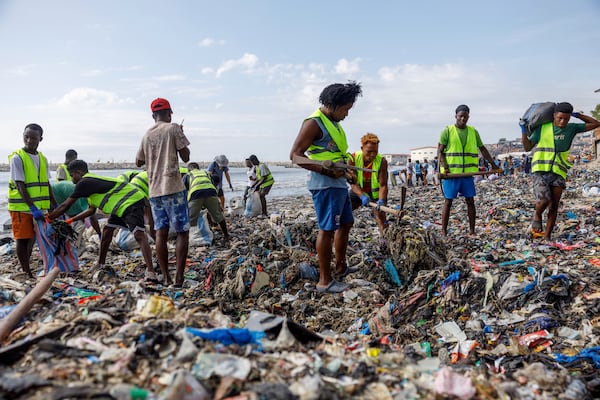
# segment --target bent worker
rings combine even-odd
[[[466,174],[478,172],[478,149],[484,158],[494,166],[493,159],[483,143],[477,130],[471,126],[466,125],[471,111],[467,105],[459,105],[455,111],[455,124],[445,127],[441,134],[438,147],[438,156],[440,164],[440,174],[442,178],[442,186],[445,199],[442,214],[442,235],[446,238],[450,211],[453,201],[460,195],[464,196],[467,207],[467,213],[469,224],[469,232],[470,236],[475,236],[475,226],[476,212],[474,198],[476,194],[473,176],[457,177],[444,177],[444,174]]]
[[[213,181],[216,185],[222,209],[224,209],[225,203],[223,188],[223,175],[225,175],[231,191],[234,191],[231,181],[229,170],[229,161],[225,155],[218,155],[213,159],[215,160],[208,165],[208,171],[213,177]]]
[[[146,266],[145,277],[146,281],[156,281],[156,275],[153,267],[151,250],[146,236],[144,222],[144,195],[135,187],[121,179],[96,175],[89,173],[87,163],[82,160],[74,160],[69,164],[68,169],[75,187],[73,193],[60,205],[53,211],[48,214],[49,218],[56,219],[62,215],[80,198],[88,198],[88,208],[84,211],[67,220],[68,224],[80,220],[95,214],[98,208],[104,213],[110,216],[103,230],[97,267],[103,269],[105,264],[107,252],[115,229],[122,227],[128,229],[134,236],[140,247]],[[167,270],[163,269],[163,283],[166,285],[171,283]]]
[[[148,175],[147,171],[136,171],[136,174],[125,173],[119,176],[126,179],[128,175],[130,177],[129,182],[139,190],[143,193],[146,198],[145,200],[144,217],[145,223],[149,228],[149,233],[152,239],[156,241],[156,232],[154,228],[154,219],[153,219],[151,207],[149,199],[149,190]]]
[[[563,191],[566,187],[566,181],[567,173],[572,164],[568,162],[569,151],[575,136],[579,133],[589,131],[600,127],[600,122],[593,118],[583,114],[573,112],[573,107],[570,103],[564,102],[555,104],[552,122],[546,123],[535,129],[531,136],[527,136],[526,128],[522,125],[522,143],[526,151],[533,149],[533,157],[531,163],[532,178],[536,204],[531,228],[533,236],[541,236],[542,232],[545,239],[549,240],[556,222],[560,202]],[[546,228],[543,228],[542,217],[546,209],[548,210]],[[579,119],[585,123],[569,123],[571,116]]]
[[[357,177],[356,183],[351,184],[350,198],[352,203],[352,209],[354,210],[361,206],[367,206],[371,201],[376,202],[379,207],[387,204],[388,188],[388,166],[387,161],[379,152],[379,138],[374,133],[367,133],[361,139],[361,150],[353,153],[348,163],[361,168],[372,169],[372,172],[359,170],[356,171]],[[385,213],[375,208],[373,211],[378,225],[380,234],[383,234],[386,221]]]
[[[347,266],[346,255],[350,230],[354,221],[344,170],[326,168],[322,165],[311,165],[305,164],[301,167],[311,171],[308,186],[313,199],[319,230],[316,243],[320,274],[317,290],[323,292],[342,292],[349,286],[334,279],[331,272],[332,242],[335,248],[335,272],[338,278],[342,278],[358,269]],[[348,114],[362,90],[360,84],[352,81],[346,84],[336,83],[324,88],[319,97],[322,106],[305,119],[292,147],[290,154],[291,161],[296,156],[305,157],[305,151],[312,160],[343,161],[348,158],[347,150],[348,148],[346,135],[340,123]]]
[[[256,180],[252,188],[254,191],[258,191],[261,203],[262,211],[262,216],[268,216],[267,211],[267,207],[266,196],[270,191],[274,183],[274,179],[267,165],[260,162],[256,155],[250,155],[248,159],[255,166],[256,170]]]
[[[205,208],[209,214],[213,222],[219,225],[224,236],[225,241],[231,240],[227,228],[226,221],[221,208],[219,199],[217,195],[217,190],[211,179],[211,175],[206,171],[200,169],[198,163],[192,162],[188,164],[189,173],[184,178],[184,183],[188,191],[188,198],[190,223],[198,226],[198,220],[201,209]]]

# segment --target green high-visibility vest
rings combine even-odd
[[[60,165],[59,168],[63,169],[65,173],[65,180],[72,180],[72,178],[68,170],[67,164],[64,164],[64,163]]]
[[[379,199],[379,173],[383,157],[379,154],[377,154],[370,167],[373,171],[371,173],[371,198],[375,200]],[[362,151],[358,151],[353,154],[353,158],[356,166],[361,168],[365,168],[364,164],[363,153]],[[358,185],[362,188],[364,187],[364,176],[363,178],[364,171],[357,170],[357,181]]]
[[[99,209],[106,214],[115,215],[119,217],[122,217],[125,210],[130,206],[145,198],[144,194],[134,186],[129,183],[124,181],[121,179],[101,176],[89,173],[86,173],[83,178],[89,177],[114,183],[114,185],[112,189],[105,193],[92,194],[88,198],[88,204]]]
[[[189,181],[188,202],[191,198],[192,194],[200,190],[211,189],[217,191],[217,190],[212,182],[210,174],[204,170],[194,169],[189,171]]]
[[[305,121],[309,119],[320,119],[323,125],[337,146],[338,150],[337,151],[313,144],[310,145],[306,152],[310,159],[319,160],[345,161],[348,156],[347,152],[348,146],[346,136],[341,124],[337,123],[337,127],[325,116],[319,108],[315,112],[305,119]]]
[[[274,179],[268,167],[265,166],[268,172],[266,176],[266,178],[260,186],[261,188],[265,188],[273,185],[274,183]],[[262,177],[260,173],[260,167],[265,164],[261,163],[260,163],[259,164],[256,169],[257,179],[257,181],[261,181]]]
[[[132,177],[130,183],[141,191],[147,199],[149,196],[149,190],[148,175],[147,171],[143,171]]]
[[[28,193],[36,207],[41,210],[46,210],[50,209],[50,203],[49,184],[47,176],[47,162],[45,157],[42,153],[38,151],[39,161],[39,173],[32,159],[24,149],[19,149],[9,155],[9,164],[12,157],[17,156],[21,158],[24,172],[24,183]],[[14,211],[25,212],[29,211],[29,206],[22,197],[14,181],[9,179],[8,202],[8,211]]]
[[[467,126],[467,140],[464,147],[460,139],[457,128],[454,124],[448,127],[449,131],[449,142],[444,151],[447,162],[448,163],[449,171],[445,171],[443,167],[439,167],[442,173],[461,173],[478,172],[478,150],[476,137],[474,128],[470,126]]]
[[[569,151],[557,152],[555,148],[553,123],[551,122],[542,125],[541,130],[540,139],[535,148],[532,160],[532,172],[552,172],[566,179],[568,169],[573,165],[568,160]]]
[[[119,177],[128,182],[132,182],[131,181],[136,175],[140,173],[140,171],[136,170],[129,170],[131,171],[127,171],[121,174]]]

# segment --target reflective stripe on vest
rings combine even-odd
[[[190,182],[189,180],[188,202],[191,198],[192,194],[200,190],[211,189],[217,191],[217,190],[212,182],[210,175],[207,171],[197,169],[189,170],[188,176],[189,175]]]
[[[110,182],[114,184],[113,188],[106,193],[93,194],[88,197],[88,203],[93,206],[100,209],[106,214],[117,215],[115,216],[121,217],[126,209],[133,204],[144,199],[144,195],[135,187],[129,183],[117,178],[113,178],[95,175],[87,172],[83,177],[93,178]]]
[[[268,167],[266,167],[269,172],[266,176],[266,178],[262,184],[261,182],[260,188],[265,188],[273,185],[274,183],[274,179]],[[256,169],[257,181],[261,181],[262,177],[260,173],[260,169],[261,165],[265,165],[263,163],[259,163],[259,164]]]
[[[137,188],[143,193],[145,197],[149,197],[149,193],[148,174],[146,171],[143,171],[132,177],[130,183]]]
[[[338,149],[329,149],[313,144],[310,145],[306,152],[309,158],[315,160],[328,160],[337,161],[344,160],[348,157],[347,152],[348,147],[347,142],[346,135],[341,125],[338,122],[337,127],[325,116],[319,108],[315,112],[305,119],[305,121],[309,119],[319,119],[336,145]]]
[[[41,210],[48,210],[50,206],[49,182],[47,176],[46,159],[41,152],[38,152],[39,160],[39,175],[36,167],[32,159],[24,149],[19,149],[9,155],[9,164],[12,157],[16,156],[20,157],[23,165],[24,177],[24,183],[28,193],[35,206]],[[16,211],[25,212],[29,211],[29,206],[22,197],[14,181],[9,180],[8,201],[8,211]]]
[[[532,161],[532,172],[552,172],[566,179],[568,169],[570,168],[571,164],[568,160],[569,151],[560,152],[556,152],[555,148],[553,123],[551,122],[542,125],[541,130],[540,139],[534,150]]]
[[[467,140],[465,145],[463,146],[459,136],[457,127],[454,125],[448,126],[449,132],[449,142],[445,149],[444,153],[449,167],[449,171],[443,171],[445,168],[440,168],[442,173],[461,173],[478,172],[478,150],[476,137],[474,128],[470,126],[467,126]]]
[[[370,194],[372,199],[377,200],[379,197],[379,173],[383,157],[378,153],[369,168],[373,170],[371,173],[371,192]],[[367,168],[364,164],[363,155],[363,151],[358,151],[352,155],[356,166],[362,168]],[[360,170],[357,170],[357,183],[362,189],[364,186],[363,176],[364,172]]]
[[[67,165],[63,163],[59,167],[64,170],[65,176],[65,180],[72,180],[72,178],[69,172],[68,171]]]
[[[140,171],[132,170],[131,171],[127,171],[121,174],[119,177],[128,182],[132,182],[131,181],[134,177],[140,173]]]

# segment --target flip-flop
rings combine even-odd
[[[329,292],[330,293],[339,293],[344,291],[350,287],[346,284],[339,282],[335,280],[332,280],[326,287],[322,287],[316,286],[317,291],[323,293]]]
[[[340,279],[344,278],[350,274],[351,274],[355,273],[359,271],[359,268],[357,267],[346,266],[346,270],[341,274],[337,275]]]

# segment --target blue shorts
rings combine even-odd
[[[349,195],[346,188],[329,188],[320,190],[311,190],[314,205],[317,217],[318,226],[320,230],[329,231],[335,231],[343,224],[353,223],[352,208]]]
[[[180,192],[168,195],[150,198],[151,209],[154,221],[154,230],[168,229],[171,225],[177,233],[189,231],[190,225],[188,211],[188,204],[185,191]]]
[[[444,197],[447,199],[454,199],[461,195],[466,198],[470,198],[475,197],[476,192],[475,190],[474,177],[461,177],[463,178],[442,179],[442,185],[444,193]]]

